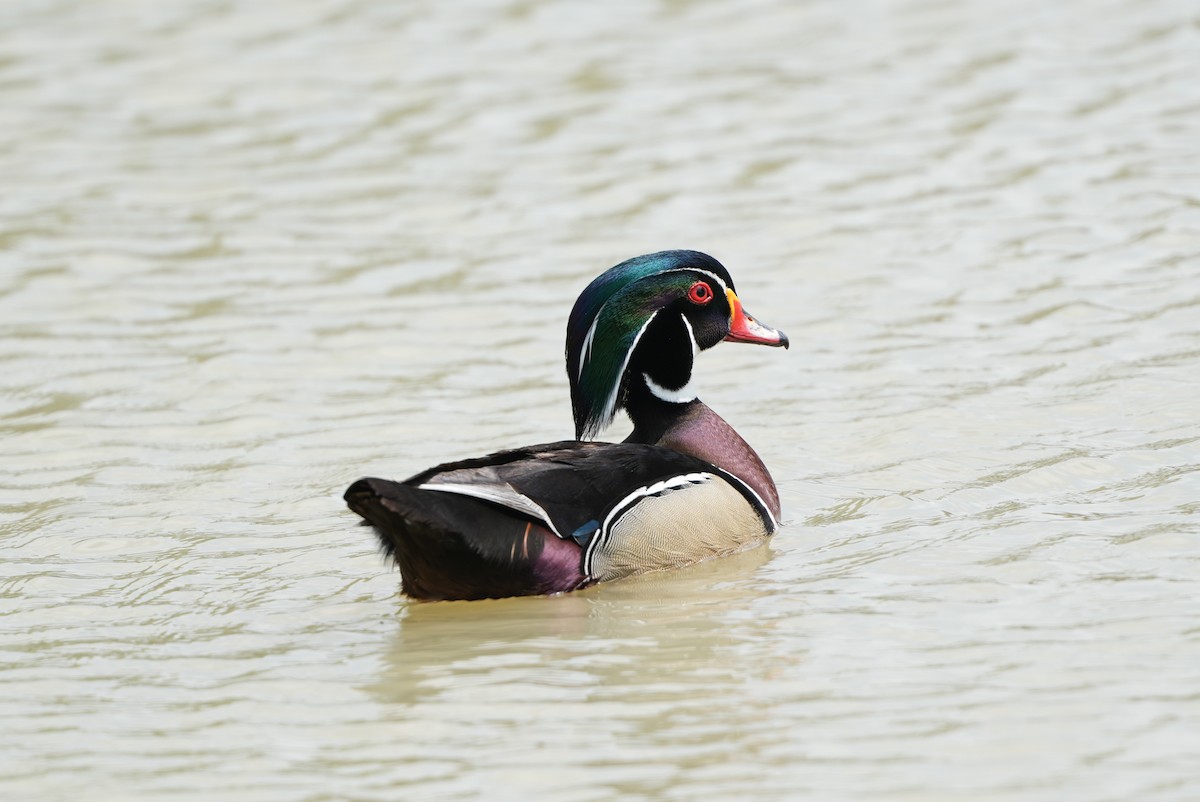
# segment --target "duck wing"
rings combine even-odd
[[[374,526],[384,548],[399,564],[406,593],[419,598],[481,598],[569,591],[593,581],[686,562],[734,549],[773,531],[774,521],[753,491],[737,478],[696,457],[650,444],[563,441],[509,450],[433,467],[400,482],[378,479],[360,479],[346,493],[347,504]]]
[[[444,464],[411,477],[405,483],[427,490],[461,494],[496,503],[539,520],[560,537],[585,542],[615,502],[640,489],[650,487],[666,479],[715,471],[714,466],[693,456],[653,445],[563,441],[498,452],[481,458]]]

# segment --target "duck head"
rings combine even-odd
[[[782,332],[761,324],[744,310],[728,271],[713,257],[691,250],[671,250],[636,257],[614,266],[593,280],[580,295],[572,310],[567,326],[566,356],[577,439],[592,438],[611,422],[631,391],[643,388],[662,401],[681,405],[696,399],[689,386],[696,354],[725,340],[788,347],[788,338]]]

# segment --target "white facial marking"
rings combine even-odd
[[[644,323],[624,357],[621,368],[607,398],[596,426],[584,430],[580,436],[587,438],[593,437],[609,424],[615,416],[616,399],[632,354],[646,329],[658,313],[656,310]],[[581,347],[577,381],[581,381],[585,365],[590,359],[592,346],[598,323],[607,301],[597,313]],[[671,401],[662,394],[691,394],[684,402],[693,400],[697,397],[690,391],[691,377],[685,386],[676,391],[667,390],[645,376],[648,389],[657,396]],[[708,277],[725,292],[728,288],[725,282],[718,275],[706,270],[695,268],[677,268],[661,272],[685,272],[699,273]],[[699,349],[691,324],[684,315],[683,319],[691,339],[693,350],[693,365]]]
[[[673,390],[662,386],[647,374],[643,372],[642,376],[648,390],[656,397],[666,402],[679,404],[692,402],[698,397],[692,385],[693,371],[689,370],[688,380],[682,387]],[[692,325],[686,316],[681,314],[681,319],[687,331],[692,349],[692,369],[694,367],[699,348]]]
[[[615,416],[615,407],[618,393],[632,354],[646,330],[659,312],[655,311],[645,322],[639,330],[630,346],[624,355],[621,367],[616,376],[613,386],[610,391],[595,428],[586,430],[582,433],[586,437],[591,437],[598,433],[600,429],[608,425]]]
[[[678,390],[671,390],[658,384],[647,374],[643,372],[643,378],[648,390],[656,397],[666,402],[678,404],[689,403],[697,398],[690,381]]]
[[[577,380],[581,379],[584,368],[586,364],[590,359],[593,342],[601,312],[603,312],[603,305],[599,313],[597,313],[585,337],[581,350],[578,371]]]
[[[723,295],[728,288],[725,282],[717,275],[709,271],[697,268],[688,267],[690,268],[679,268],[663,271],[663,273],[678,272],[690,272],[699,273],[709,277],[720,287]]]

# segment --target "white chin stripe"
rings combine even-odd
[[[652,394],[663,401],[680,404],[696,400],[697,396],[692,387],[692,382],[690,381],[678,390],[673,390],[663,387],[657,383],[647,374],[643,373],[642,375],[647,387]]]
[[[697,395],[692,386],[692,377],[699,348],[692,326],[686,315],[681,315],[681,319],[688,333],[692,352],[688,380],[683,387],[673,390],[663,387],[656,382],[647,374],[643,372],[643,378],[649,391],[659,399],[672,403],[688,403],[697,399]]]

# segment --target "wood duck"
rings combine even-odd
[[[433,467],[402,482],[373,478],[359,479],[344,494],[348,506],[374,527],[384,550],[399,565],[404,593],[418,599],[474,599],[559,593],[646,571],[679,566],[756,545],[775,531],[780,513],[778,490],[761,459],[730,425],[697,398],[690,383],[696,355],[724,340],[788,347],[786,335],[755,320],[743,308],[727,270],[716,259],[697,251],[673,250],[635,257],[611,268],[592,281],[577,299],[567,324],[566,353],[576,440],[529,446]],[[629,414],[634,430],[623,443],[587,442],[609,424],[621,408]]]

